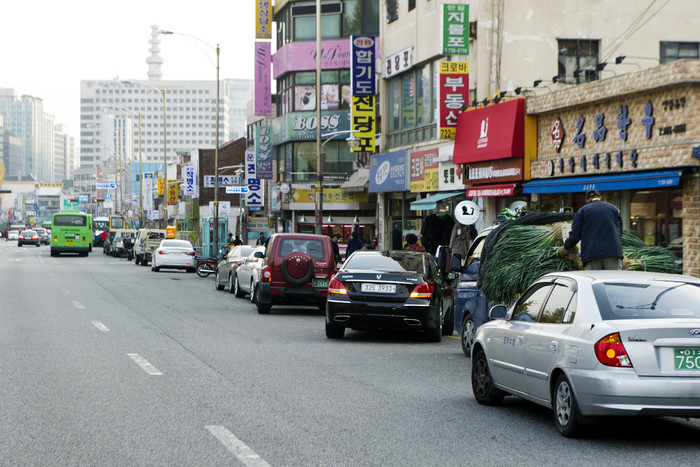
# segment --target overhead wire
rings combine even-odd
[[[642,23],[635,27],[635,29],[627,33],[623,33],[624,37],[624,40],[619,42],[608,54],[603,61],[607,62],[624,43],[628,39],[641,28],[658,14],[671,0],[666,0],[664,4],[662,5],[644,21]],[[638,18],[635,22],[638,22],[641,18],[654,4],[658,0],[653,0],[652,2]]]

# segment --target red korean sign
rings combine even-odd
[[[463,107],[469,104],[469,67],[467,62],[439,62],[440,66],[439,73],[439,112],[438,129],[440,139],[455,139],[458,117]]]

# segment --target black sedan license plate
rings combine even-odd
[[[700,370],[700,349],[694,348],[674,348],[674,368],[677,370]]]
[[[313,278],[312,281],[312,287],[318,287],[327,288],[329,283],[329,279],[317,278]]]
[[[365,283],[361,283],[361,292],[386,293],[396,293],[396,285],[392,284],[387,284]]]

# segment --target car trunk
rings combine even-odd
[[[649,320],[640,325],[638,321],[623,321],[607,322],[617,327],[626,351],[638,376],[659,376],[696,377],[700,376],[700,321],[696,319],[683,320],[679,319]]]
[[[420,276],[407,273],[399,274],[383,273],[375,271],[369,272],[359,272],[353,271],[352,273],[342,274],[339,278],[344,284],[348,293],[348,297],[354,302],[379,302],[404,303],[417,285],[423,282]]]

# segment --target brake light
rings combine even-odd
[[[160,255],[164,255],[168,253],[167,252],[163,250],[160,250],[160,249],[156,252]]]
[[[57,234],[55,237],[54,235],[54,242],[57,242],[58,240]]]
[[[187,252],[186,255],[191,256],[195,257],[193,256],[195,256],[195,252]]]
[[[347,291],[344,285],[341,281],[334,278],[330,280],[328,291],[329,294],[338,294],[347,295]]]
[[[594,349],[597,359],[603,364],[607,366],[620,367],[633,367],[620,337],[619,333],[614,333],[604,337],[594,344]]]
[[[237,262],[237,267],[240,267],[242,263],[241,262]]]
[[[427,283],[420,284],[410,293],[410,298],[424,298],[428,299],[432,297],[434,285],[431,281]]]
[[[264,282],[271,282],[272,270],[270,266],[268,266],[262,269],[262,277],[261,281]]]
[[[85,236],[82,237],[82,242],[85,242]]]

